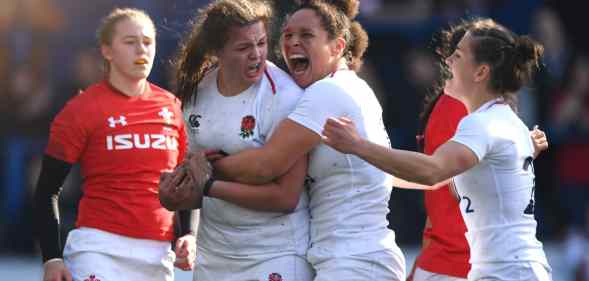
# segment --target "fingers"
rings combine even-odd
[[[177,167],[172,176],[172,183],[174,186],[178,186],[179,185],[184,181],[187,174],[186,168],[184,164],[181,164],[181,165]]]
[[[189,271],[193,269],[194,265],[195,251],[196,243],[193,237],[183,236],[177,240],[176,245],[175,254],[176,252],[176,257],[175,266],[184,271]]]

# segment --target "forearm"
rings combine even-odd
[[[275,183],[270,183],[262,185],[251,185],[225,181],[215,181],[208,196],[223,200],[245,208],[258,211],[281,212],[287,213],[292,212],[298,202],[298,197],[296,201],[283,194],[281,186]]]
[[[311,130],[293,121],[287,119],[282,121],[267,143],[261,148],[250,149],[224,158],[214,162],[215,171],[220,177],[215,178],[225,179],[230,181],[251,184],[262,184],[269,183],[284,175],[302,158],[321,142],[321,137]]]
[[[404,189],[428,190],[435,190],[440,188],[450,183],[452,179],[448,179],[444,181],[437,183],[433,185],[429,185],[419,184],[417,183],[404,180],[398,177],[393,177],[392,182],[392,186]]]
[[[250,149],[218,160],[213,163],[215,174],[215,178],[236,182],[251,184],[265,184],[270,182],[285,172],[288,167],[284,167],[287,165],[279,165],[273,162],[272,157],[266,157],[267,153],[263,149],[265,148],[257,148],[255,149]]]
[[[62,258],[62,243],[60,235],[60,223],[58,201],[60,191],[64,181],[71,168],[71,164],[62,161],[45,155],[43,161],[40,175],[38,181],[34,197],[34,211],[35,231],[39,239],[42,254],[43,262],[56,258]]]
[[[192,227],[192,223],[193,211],[191,210],[181,210],[177,212],[178,216],[178,223],[179,229],[178,234],[179,232],[179,237],[189,234],[193,234],[194,232]]]
[[[289,213],[296,209],[300,196],[304,189],[304,179],[307,171],[308,157],[301,157],[287,173],[271,183],[260,185],[253,185],[222,181],[215,181],[209,192],[209,196],[224,200],[249,209],[261,211],[269,211]]]
[[[393,149],[375,144],[367,140],[362,140],[354,149],[353,153],[371,164],[384,171],[395,176],[408,181],[423,185],[422,188],[415,186],[416,189],[431,189],[427,187],[446,179],[443,175],[442,169],[431,156],[420,153],[409,151]]]

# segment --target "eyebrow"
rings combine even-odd
[[[145,35],[141,36],[131,35],[127,35],[122,38],[124,39],[129,39],[146,38],[152,40],[153,40],[153,38],[149,36]]]

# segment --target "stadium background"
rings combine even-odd
[[[534,86],[522,91],[520,98],[520,116],[530,128],[537,123],[547,132],[552,147],[535,162],[538,235],[541,240],[546,242],[547,254],[554,268],[555,280],[575,280],[576,263],[589,258],[586,249],[589,179],[583,162],[589,154],[589,114],[583,114],[573,119],[579,129],[563,132],[559,122],[567,112],[559,108],[560,97],[571,91],[580,92],[579,104],[589,113],[589,63],[586,55],[589,46],[583,20],[585,13],[578,8],[578,1],[497,0],[361,0],[360,20],[369,33],[371,42],[361,74],[375,90],[384,108],[386,126],[394,147],[414,150],[422,98],[436,76],[431,55],[431,38],[434,33],[465,16],[489,16],[519,33],[530,34],[546,46],[545,64]],[[198,8],[209,2],[204,0],[0,0],[0,276],[0,280],[41,280],[41,267],[38,247],[32,234],[31,200],[50,121],[69,98],[88,85],[102,78],[102,63],[95,41],[95,32],[100,18],[114,7],[136,7],[146,10],[156,22],[158,30],[156,63],[149,80],[173,90],[173,73],[170,65],[179,41],[187,31],[188,22],[193,18]],[[395,189],[390,200],[391,211],[389,219],[410,266],[419,246],[425,213],[420,192]],[[65,232],[72,228],[78,198],[80,176],[72,172],[62,193],[61,212]],[[275,4],[280,14],[292,5],[291,1],[276,0]],[[583,226],[572,228],[571,212],[584,218]],[[572,175],[577,185],[572,187],[563,184]],[[182,273],[176,280],[190,280],[190,274]],[[565,151],[573,143],[576,154]]]

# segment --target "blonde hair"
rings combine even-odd
[[[120,22],[127,20],[135,20],[146,24],[150,26],[156,36],[156,30],[155,25],[153,21],[145,11],[133,8],[116,8],[109,14],[103,18],[99,27],[96,34],[99,46],[105,45],[110,46],[112,42],[114,36],[115,30],[116,25]],[[105,59],[104,62],[104,71],[107,75],[110,71],[110,65],[109,61]]]
[[[153,21],[145,11],[133,8],[116,8],[108,15],[103,18],[99,27],[97,31],[97,38],[99,45],[110,45],[112,41],[114,35],[116,24],[124,20],[130,19],[139,21],[148,24],[153,30],[155,35],[156,31],[155,25]]]

